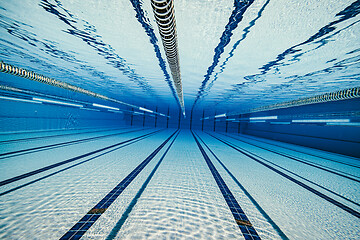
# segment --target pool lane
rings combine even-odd
[[[327,201],[342,209],[347,212],[358,218],[360,218],[360,212],[359,212],[352,208],[340,202],[321,192],[317,190],[303,182],[293,177],[286,172],[289,172],[293,174],[291,171],[285,171],[288,169],[286,169],[277,165],[275,165],[279,168],[273,167],[273,166],[272,162],[266,159],[235,145],[230,142],[220,138],[211,135],[220,141],[244,155],[257,162],[261,164],[267,168],[289,180],[298,185],[313,193]],[[280,168],[281,170],[277,169]]]
[[[114,126],[110,127],[106,127],[96,128],[92,127],[82,128],[61,129],[42,130],[26,131],[5,132],[1,132],[0,135],[0,141],[4,141],[13,140],[24,138],[38,137],[51,136],[66,134],[75,134],[83,132],[98,130],[102,130],[111,129],[121,128],[121,126],[117,127]]]
[[[0,159],[4,159],[17,156],[25,155],[31,153],[38,152],[46,150],[80,143],[89,141],[93,141],[98,139],[110,137],[129,132],[134,132],[142,130],[142,129],[127,130],[123,128],[124,129],[118,130],[119,129],[114,130],[110,133],[104,132],[99,132],[92,134],[90,134],[94,132],[87,133],[87,136],[83,137],[78,134],[71,134],[71,136],[66,136],[66,138],[62,135],[60,139],[46,139],[46,142],[43,138],[39,139],[23,142],[13,142],[10,144],[2,144],[1,147]],[[65,141],[61,139],[66,139],[67,140]]]
[[[203,139],[204,132],[196,132],[195,134],[199,139],[202,144],[206,147],[205,150],[220,174],[224,179],[230,189],[235,195],[234,195],[237,200],[249,214],[253,216],[252,218],[253,224],[257,226],[259,233],[263,239],[272,239],[270,240],[278,239],[287,240],[289,239],[281,229],[274,221],[266,212],[262,207],[243,185],[239,181],[234,175],[231,170],[226,167],[223,162],[214,152]]]
[[[283,150],[275,149],[271,146],[267,146],[264,144],[258,144],[247,141],[231,135],[225,134],[221,134],[223,135],[231,138],[248,145],[254,146],[261,149],[277,154],[277,155],[286,157],[288,159],[305,164],[306,165],[334,174],[348,179],[359,183],[360,181],[360,176],[355,175],[360,173],[360,171],[356,171],[355,168],[352,174],[352,172],[347,172],[343,170],[341,170],[340,165],[336,168],[325,165],[327,164],[322,164],[307,158],[297,156],[297,154],[291,153],[288,152]],[[341,164],[343,163],[337,162]]]
[[[241,231],[243,235],[246,240],[259,240],[261,239],[258,234],[254,227],[237,201],[232,193],[219,173],[216,168],[213,164],[198,140],[192,131],[192,134],[211,172],[222,194],[232,213],[235,220]]]
[[[144,140],[100,157],[85,164],[81,165],[23,189],[17,193],[16,192],[3,196],[0,203],[0,224],[2,227],[0,230],[0,238],[8,238],[21,239],[21,236],[35,236],[40,239],[58,239],[68,230],[112,189],[123,179],[152,152],[172,133],[166,130],[162,132]],[[42,229],[39,233],[38,229]]]
[[[348,239],[356,236],[360,234],[359,229],[360,225],[357,217],[322,198],[294,182],[263,165],[248,156],[225,144],[206,134],[201,134],[203,139],[223,162],[236,178],[248,191],[266,212],[278,225],[290,239],[307,239],[310,235],[314,239]]]
[[[337,163],[342,165],[346,165],[352,168],[348,169],[356,168],[360,168],[359,159],[354,157],[342,155],[340,154],[332,153],[317,149],[313,149],[308,147],[301,146],[283,142],[262,138],[257,137],[249,135],[239,134],[241,135],[227,134],[239,138],[244,139],[250,142],[259,144],[260,143],[265,144],[265,146],[270,146],[275,149],[284,150],[289,153],[296,154],[301,157],[310,157],[315,160],[323,162],[325,164],[332,164],[329,162]],[[332,165],[337,166],[337,164]]]
[[[0,192],[0,196],[2,196],[18,190],[45,179],[77,166],[84,164],[97,158],[132,144],[150,137],[160,132],[159,130],[154,132],[148,133],[143,135],[126,140],[111,146],[100,149],[66,160],[36,170],[8,179],[4,181],[0,182],[2,185],[6,185],[30,177],[63,165],[77,161],[77,162],[71,165],[52,172],[40,177],[22,184],[18,184],[18,185],[2,192]],[[81,160],[80,162],[76,160]]]
[[[166,144],[178,131],[176,131],[169,137],[158,147],[143,161],[127,176],[117,185],[101,200],[84,216],[68,231],[59,239],[63,240],[76,240],[81,238],[86,232],[101,216],[120,195],[137,176],[156,155]]]
[[[182,130],[171,148],[136,204],[118,233],[114,239],[244,239],[244,238],[224,198],[204,160],[202,155],[190,131],[186,130]],[[94,239],[94,237],[89,236],[84,239]],[[107,225],[102,225],[104,229]]]
[[[358,192],[360,189],[360,179],[356,176],[360,174],[360,171],[356,172],[352,172],[353,174],[340,170],[340,165],[337,169],[333,168],[330,169],[324,165],[319,166],[315,160],[300,158],[293,154],[282,151],[278,153],[278,150],[267,147],[250,144],[229,136],[225,136],[221,134],[217,134],[215,135],[233,143],[247,151],[257,155],[269,161],[270,165],[278,168],[282,171],[284,170],[291,175],[319,190],[328,195],[334,195],[333,198],[341,198],[341,201],[347,205],[360,211],[360,196]]]
[[[86,141],[75,144],[52,148],[49,148],[44,151],[35,152],[24,155],[0,160],[0,169],[4,170],[0,177],[0,182],[30,172],[54,164],[83,155],[85,155],[91,152],[117,144],[123,141],[149,133],[153,132],[155,130],[145,129],[122,129],[124,130],[114,132],[116,135],[108,137],[95,139],[90,141]],[[65,142],[67,138],[65,137],[61,140]],[[86,139],[86,136],[82,137]]]
[[[119,128],[115,128],[93,129],[91,130],[89,129],[81,131],[73,131],[63,130],[59,133],[50,135],[46,134],[43,135],[38,133],[37,135],[41,135],[39,136],[31,136],[31,134],[28,134],[22,133],[23,137],[19,137],[19,135],[16,139],[13,135],[13,138],[4,140],[0,140],[0,145],[3,144],[11,144],[16,142],[17,143],[25,141],[33,141],[41,139],[45,139],[50,140],[48,139],[66,136],[73,136],[77,135],[93,133],[102,132],[113,131],[125,128],[127,127],[117,127]]]

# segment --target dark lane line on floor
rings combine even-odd
[[[360,166],[355,165],[347,163],[346,163],[332,159],[322,156],[306,152],[283,146],[272,143],[265,141],[261,141],[263,140],[256,139],[252,136],[242,134],[241,137],[249,139],[255,141],[271,145],[289,150],[315,157],[334,162],[349,166],[351,167],[360,168]],[[331,154],[338,155],[342,157],[350,158],[354,160],[360,160],[357,158],[355,158],[351,156],[348,156],[335,153],[331,153]],[[322,151],[317,149],[312,149],[313,150],[315,150]],[[272,141],[274,141],[273,139]],[[287,144],[289,144],[288,142]],[[301,147],[303,147],[302,145]]]
[[[59,240],[65,240],[69,239],[73,240],[80,239],[86,232],[95,222],[110,206],[117,198],[136,177],[147,165],[157,154],[166,144],[179,130],[177,130],[168,138],[157,148],[143,161],[126,177],[111,191],[98,203],[83,217],[67,232]]]
[[[55,175],[59,173],[63,172],[72,168],[90,161],[107,154],[113,152],[122,148],[130,145],[150,137],[154,136],[156,134],[152,134],[144,137],[142,137],[136,140],[134,140],[126,144],[119,146],[114,149],[112,149],[103,153],[97,155],[88,159],[62,169],[44,176],[36,179],[24,184],[18,186],[8,190],[0,193],[0,197],[2,196],[10,193],[32,184],[40,181]]]
[[[68,136],[72,136],[76,135],[92,133],[103,132],[120,130],[125,128],[126,127],[122,127],[120,128],[110,128],[106,129],[89,131],[83,132],[70,133],[66,133],[54,135],[41,136],[24,138],[17,139],[5,140],[0,141],[0,144],[7,144],[17,142],[26,141],[30,141],[35,140],[52,138],[59,137]]]
[[[134,130],[117,133],[114,133],[100,136],[87,138],[76,140],[69,141],[60,143],[47,145],[38,147],[36,147],[25,149],[9,152],[0,154],[0,160],[3,159],[9,158],[32,153],[51,149],[67,146],[81,143],[100,139],[119,135],[127,133],[130,133],[139,131],[143,131],[145,129],[136,129],[138,130]]]
[[[118,146],[135,140],[149,135],[154,134],[164,130],[158,130],[153,132],[149,133],[133,138],[117,143],[112,145],[89,152],[76,157],[71,158],[63,161],[40,168],[36,170],[7,179],[0,182],[0,186],[3,186],[20,180],[40,173],[54,168],[74,161],[93,155]]]
[[[262,165],[296,184],[313,193],[323,199],[347,212],[356,217],[360,219],[360,213],[357,211],[326,195],[313,188],[298,180],[275,168],[264,162],[265,161],[270,163],[290,173],[319,187],[332,193],[341,198],[359,206],[359,204],[336,193],[315,183],[300,176],[292,172],[257,155],[249,152],[225,140],[223,140],[209,133],[207,133],[211,136],[228,146],[232,148],[246,156]],[[259,160],[262,159],[263,161]]]
[[[245,214],[239,204],[226,184],[220,175],[203,148],[197,138],[192,131],[192,134],[211,172],[230,210],[235,220],[243,235],[246,240],[255,240],[260,238],[258,234]]]
[[[299,175],[294,172],[291,171],[262,157],[240,147],[228,141],[227,142],[231,144],[232,144],[241,150],[242,150],[249,153],[250,154],[254,155],[260,159],[264,160],[264,161],[269,163],[281,169],[298,177],[303,180],[312,184],[318,187],[335,195],[338,197],[342,198],[342,199],[360,207],[360,204],[346,197],[345,197],[338,193],[332,190],[317,183]],[[212,134],[207,133],[210,135]]]
[[[110,233],[107,237],[106,240],[113,240],[116,236],[127,219],[130,213],[135,206],[138,200],[141,196],[150,181],[160,165],[168,152],[172,146],[178,136],[180,132],[179,130],[178,132],[160,159],[154,168],[145,181],[136,195],[132,200],[131,202],[119,220],[113,228]]]
[[[241,140],[232,136],[227,135],[222,133],[222,135],[226,136],[241,142],[251,145],[269,152],[275,153],[276,154],[287,158],[304,164],[330,173],[346,178],[352,181],[354,181],[360,183],[360,180],[358,179],[352,178],[355,177],[359,178],[358,177],[348,173],[318,164],[314,163],[313,162],[298,158],[285,153],[277,152],[279,151],[272,150],[268,148],[259,146],[255,144],[246,142],[246,141]],[[353,176],[354,177],[346,176],[349,175]],[[343,175],[346,174],[348,175]]]
[[[280,228],[271,218],[259,204],[251,195],[246,189],[237,179],[231,172],[215,154],[209,147],[201,138],[198,134],[195,133],[195,134],[209,151],[230,176],[236,183],[239,187],[254,205],[257,209],[280,236],[282,240],[287,240],[289,239],[285,234]]]

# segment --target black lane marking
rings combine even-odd
[[[336,192],[321,185],[297,174],[281,166],[263,158],[262,157],[250,152],[252,154],[259,158],[264,160],[264,161],[269,163],[281,169],[298,177],[303,180],[312,184],[318,187],[335,195],[355,205],[360,206],[360,204],[348,198],[343,196]],[[238,148],[243,150],[249,152],[243,148],[238,147]],[[211,135],[210,133],[209,135]]]
[[[23,184],[8,190],[1,193],[0,192],[0,196],[2,196],[12,192],[20,189],[27,186],[45,179],[49,177],[53,176],[59,173],[67,170],[72,168],[90,161],[107,154],[127,146],[150,137],[156,134],[155,132],[154,134],[143,137],[128,143],[115,148],[116,149],[113,149],[97,155],[88,159],[75,164],[65,168],[52,173],[36,179],[27,183]]]
[[[84,132],[68,133],[59,134],[55,135],[51,135],[34,137],[25,138],[6,140],[0,141],[0,144],[6,144],[15,142],[28,141],[37,140],[39,139],[52,138],[66,136],[78,135],[83,134],[100,132],[113,131],[120,130],[126,127],[122,127],[120,128],[116,128],[106,129],[91,131]]]
[[[355,165],[335,160],[322,156],[317,155],[315,154],[309,153],[302,151],[293,149],[288,147],[282,146],[272,143],[265,141],[261,141],[263,140],[256,139],[251,136],[242,134],[241,137],[242,137],[255,141],[260,142],[278,147],[290,150],[296,152],[308,155],[330,161],[353,167],[358,168],[360,168],[360,166]],[[335,153],[331,153],[331,154],[335,154],[340,156],[343,157],[350,158],[355,160],[359,160],[360,159],[349,156],[339,154]],[[313,149],[315,150],[322,151],[318,149],[317,149]],[[300,146],[303,147],[305,146]],[[274,141],[273,139],[272,141]]]
[[[119,220],[113,228],[110,233],[107,237],[106,240],[110,240],[114,239],[127,219],[130,213],[136,204],[138,200],[141,196],[145,189],[155,173],[165,157],[168,152],[175,141],[180,132],[180,129],[177,134],[172,141],[158,162],[142,186],[125,211]]]
[[[73,240],[80,239],[85,233],[95,222],[110,206],[117,198],[136,177],[145,167],[156,155],[166,144],[176,133],[179,130],[177,130],[168,138],[156,149],[142,162],[126,177],[111,191],[98,203],[83,217],[67,232],[59,240],[65,240],[69,239]]]
[[[302,163],[321,170],[340,176],[356,182],[360,183],[360,180],[358,179],[353,178],[349,176],[345,175],[341,173],[342,171],[334,169],[318,164],[295,157],[285,153],[283,153],[269,149],[269,148],[259,146],[255,144],[244,141],[228,135],[222,134],[223,135],[244,143],[248,144],[267,151],[274,153],[278,155],[283,156],[292,160]],[[344,172],[343,173],[356,177],[358,177]],[[337,172],[333,171],[336,170]]]
[[[35,147],[26,149],[9,152],[0,154],[1,158],[0,159],[4,159],[6,158],[18,156],[27,154],[46,150],[65,146],[72,145],[89,141],[91,141],[99,139],[123,134],[128,133],[140,131],[142,131],[145,129],[136,129],[138,130],[134,130],[123,132],[110,134],[94,137],[87,138],[76,140],[70,141],[54,144],[47,145],[39,147]]]
[[[129,142],[157,132],[161,131],[163,130],[159,130],[133,138],[106,147],[90,152],[83,154],[79,156],[68,159],[39,169],[23,174],[19,175],[15,177],[4,180],[0,182],[0,186],[3,186],[22,179],[32,176],[59,166],[81,159],[85,157],[93,155],[97,153],[102,152],[108,149],[124,144]]]
[[[278,174],[282,176],[296,184],[313,193],[321,198],[351,214],[352,215],[358,218],[360,218],[360,213],[357,211],[347,206],[328,196],[322,193],[311,187],[279,170],[278,170],[264,162],[258,159],[259,158],[260,158],[264,160],[266,159],[260,157],[255,154],[251,153],[257,157],[255,157],[245,152],[235,145],[216,137],[208,133],[211,136],[239,152],[257,162]],[[299,177],[301,177],[300,176],[293,173],[295,175]],[[341,196],[337,194],[337,195],[343,198],[345,198]],[[273,164],[279,167],[281,167],[275,164]],[[287,170],[287,171],[292,173],[292,172]],[[360,204],[355,203],[358,205]],[[327,190],[330,191],[332,190]],[[350,201],[352,200],[347,200]]]
[[[211,172],[223,196],[231,211],[231,212],[245,239],[260,239],[255,229],[241,208],[239,204],[226,184],[220,175],[203,148],[200,143],[197,139],[193,132],[191,132]]]
[[[251,195],[245,188],[230,171],[223,163],[208,146],[201,138],[198,134],[195,133],[196,135],[205,146],[230,176],[237,184],[244,193],[250,200],[258,210],[269,223],[279,235],[283,240],[287,240],[289,239],[285,234],[280,228],[271,218],[265,211]]]

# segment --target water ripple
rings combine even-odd
[[[192,107],[192,112],[197,102],[204,93],[204,89],[212,74],[219,61],[221,55],[224,51],[224,49],[229,43],[233,34],[233,30],[237,27],[239,23],[242,19],[245,12],[248,8],[255,0],[240,1],[242,0],[234,0],[234,9],[229,19],[229,23],[225,26],[225,30],[220,38],[220,42],[215,49],[215,53],[212,64],[208,68],[206,75],[204,75],[205,78],[202,83],[200,87]]]
[[[104,43],[101,36],[97,34],[96,28],[88,22],[83,20],[78,20],[76,17],[63,7],[60,1],[56,1],[55,0],[56,4],[52,4],[47,0],[42,0],[40,4],[41,7],[48,12],[58,17],[59,19],[70,27],[63,32],[65,32],[74,36],[80,39],[90,46],[101,56],[108,60],[108,64],[119,70],[133,82],[137,84],[141,89],[147,92],[154,97],[158,98],[155,92],[144,77],[140,76],[127,64],[125,59],[119,56],[112,47],[108,44]],[[80,26],[83,29],[79,29],[75,24]]]

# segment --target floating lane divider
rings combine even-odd
[[[113,98],[107,97],[107,96],[90,91],[74,85],[69,84],[65,82],[59,81],[55,79],[47,77],[43,75],[21,68],[8,64],[0,60],[0,72],[2,72],[13,75],[42,83],[56,87],[62,88],[71,91],[87,95],[96,98],[127,106],[136,109],[143,111],[147,111],[165,117],[166,115],[147,109],[127,103],[121,101]],[[7,86],[2,86],[1,89],[4,90],[14,90],[15,88]]]
[[[328,167],[303,159],[278,151],[273,150],[269,148],[264,147],[251,143],[241,140],[230,135],[221,134],[223,135],[231,138],[244,143],[251,145],[256,147],[273,153],[287,158],[304,164],[321,170],[346,178],[352,181],[354,181],[360,183],[360,181],[357,176],[343,172],[339,170]],[[346,176],[349,175],[351,176]],[[349,177],[352,176],[354,177]]]
[[[340,208],[354,216],[358,218],[360,218],[360,212],[357,211],[332,198],[311,187],[300,181],[277,169],[264,162],[265,161],[272,163],[271,162],[267,160],[252,153],[250,154],[242,149],[241,149],[235,145],[225,140],[219,138],[213,135],[208,133],[211,136],[228,146],[232,148],[246,156],[262,165],[278,174],[283,177],[311,192],[323,199],[336,206]],[[296,175],[300,178],[301,176]],[[261,159],[265,160],[263,161],[259,159]]]
[[[130,145],[143,140],[150,137],[154,135],[153,133],[152,135],[148,135],[137,139],[127,143],[123,145],[117,146],[117,147],[107,151],[103,152],[92,157],[64,168],[43,176],[31,181],[15,187],[0,193],[0,197],[1,196],[8,194],[12,192],[40,181],[55,175],[59,173],[63,172],[72,168],[80,165],[112,152]]]
[[[280,228],[271,218],[265,211],[257,202],[245,188],[237,179],[231,172],[215,154],[201,138],[198,134],[195,133],[195,134],[203,144],[209,151],[230,176],[236,183],[244,193],[250,200],[258,210],[270,224],[283,240],[287,240],[289,239],[285,234]]]
[[[71,136],[85,134],[92,133],[103,132],[119,130],[124,128],[126,127],[122,127],[120,128],[114,128],[98,130],[89,131],[83,132],[69,133],[65,133],[53,135],[42,136],[23,138],[16,139],[4,140],[0,141],[0,144],[6,144],[15,142],[28,141],[36,140],[40,139],[44,139],[60,137],[65,136]],[[62,130],[65,131],[67,130]],[[26,132],[25,133],[26,135]]]
[[[158,162],[138,192],[129,205],[125,211],[122,216],[111,231],[109,235],[107,236],[106,240],[113,240],[116,236],[120,230],[123,224],[124,224],[130,213],[136,204],[138,200],[141,196],[151,179],[162,162],[168,152],[172,146],[180,132],[179,130],[178,132]]]
[[[259,240],[260,238],[258,234],[253,226],[242,209],[230,190],[220,175],[208,156],[198,140],[192,131],[192,134],[211,172],[222,194],[232,213],[234,218],[240,229],[243,235],[246,240]]]
[[[117,198],[126,188],[137,176],[156,155],[166,144],[179,130],[177,130],[168,138],[156,149],[142,162],[126,177],[111,191],[98,203],[83,217],[67,232],[59,240],[65,240],[69,239],[73,240],[80,239],[85,233],[95,222],[110,206]]]
[[[0,186],[3,186],[23,179],[43,172],[68,163],[96,154],[107,150],[119,146],[146,136],[154,134],[164,130],[158,130],[153,132],[146,134],[117,143],[88,153],[59,162],[30,172],[16,176],[17,177],[10,178],[0,182]]]
[[[94,137],[87,138],[76,140],[70,141],[54,144],[47,145],[39,147],[36,147],[25,149],[9,152],[0,154],[0,159],[8,158],[9,157],[13,157],[17,156],[31,153],[50,149],[66,146],[80,143],[84,142],[91,141],[103,138],[105,138],[118,135],[140,131],[145,130],[143,129],[136,129],[138,130],[134,130],[123,132],[110,134]]]

